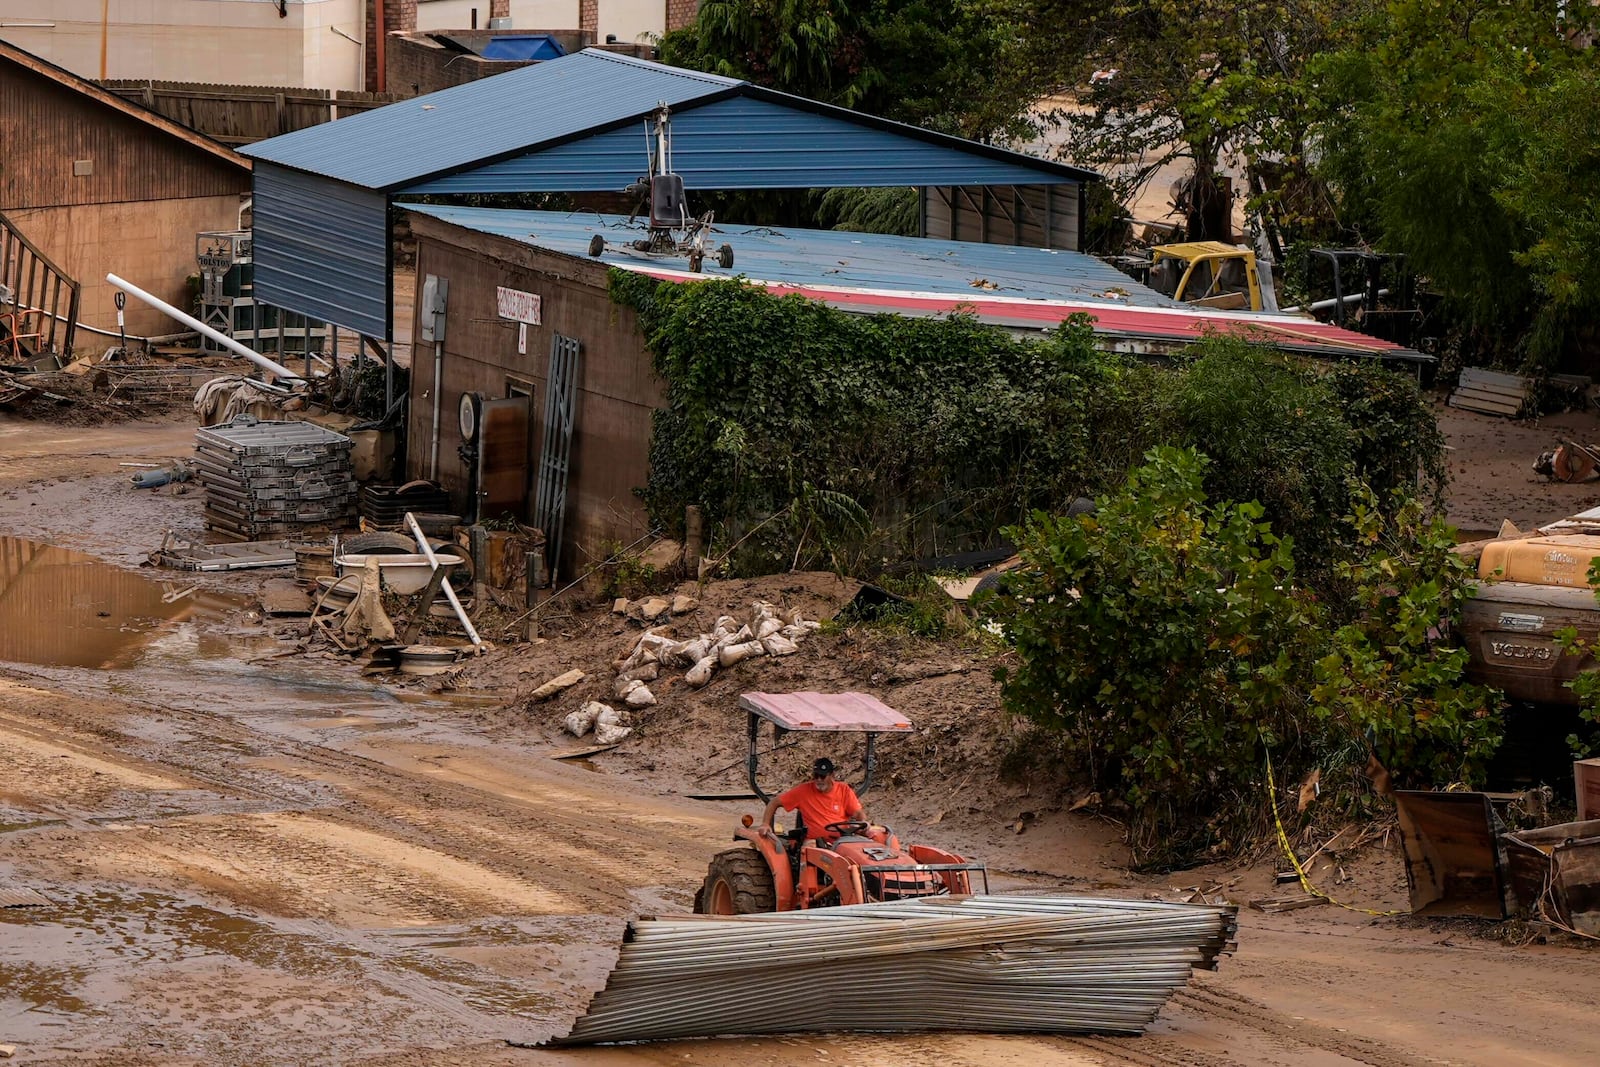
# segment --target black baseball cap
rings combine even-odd
[[[812,769],[812,777],[821,777],[831,775],[835,772],[835,766],[832,760],[827,757],[821,757],[814,761]]]

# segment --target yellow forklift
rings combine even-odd
[[[1198,241],[1155,246],[1151,248],[1146,284],[1167,296],[1195,306],[1227,310],[1261,311],[1265,309],[1255,253],[1246,248],[1213,241]]]

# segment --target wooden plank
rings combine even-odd
[[[1514,417],[1520,413],[1520,406],[1515,407],[1496,405],[1490,405],[1484,402],[1468,398],[1458,398],[1453,395],[1448,402],[1448,406],[1473,411],[1479,413],[1505,417]]]
[[[1453,395],[1463,399],[1512,411],[1520,411],[1525,401],[1520,398],[1501,397],[1495,394],[1484,394],[1476,389],[1458,389]]]
[[[577,749],[564,751],[551,754],[549,758],[560,760],[574,759],[587,757],[616,748],[618,744],[596,744]]]
[[[1249,906],[1256,910],[1269,913],[1276,913],[1302,909],[1328,903],[1327,898],[1305,894],[1304,895],[1272,898],[1262,898],[1249,901]]]
[[[1522,390],[1526,389],[1526,379],[1517,375],[1492,371],[1481,368],[1464,368],[1460,373],[1460,380],[1464,382],[1471,381],[1484,384],[1497,385]]]
[[[1483,384],[1471,382],[1463,382],[1457,388],[1473,393],[1520,401],[1526,398],[1527,394],[1524,389],[1511,389],[1491,384]]]
[[[1468,399],[1480,400],[1487,403],[1504,404],[1519,406],[1525,402],[1525,397],[1512,397],[1497,393],[1471,388],[1458,388],[1451,394]]]

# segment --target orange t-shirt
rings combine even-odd
[[[825,833],[824,829],[828,824],[845,821],[851,814],[862,809],[855,791],[846,783],[835,781],[831,789],[825,793],[819,790],[812,781],[805,781],[780,795],[779,804],[785,810],[798,810],[803,818],[808,837],[816,837]]]

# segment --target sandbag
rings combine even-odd
[[[760,642],[754,640],[725,646],[718,652],[718,663],[724,667],[729,667],[747,658],[762,655],[765,651]]]
[[[774,633],[760,642],[768,655],[781,656],[792,654],[798,651],[798,646],[793,640],[778,633]]]
[[[577,710],[568,714],[564,720],[565,727],[574,737],[582,737],[594,727],[600,715],[611,710],[608,706],[598,702],[590,701]]]
[[[613,745],[619,743],[633,732],[632,727],[617,725],[596,723],[594,734],[596,742],[600,744]]]
[[[685,675],[685,683],[694,688],[701,688],[711,680],[717,665],[717,656],[708,655],[697,662]]]

